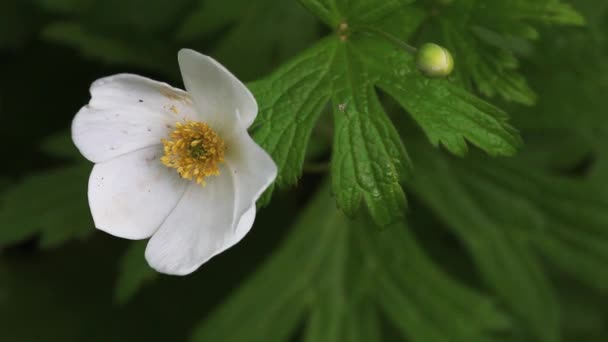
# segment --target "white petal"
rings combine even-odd
[[[237,225],[234,230],[234,233],[228,243],[226,248],[229,248],[233,246],[237,243],[244,238],[244,237],[250,230],[253,225],[256,215],[256,206],[254,205],[245,211],[245,212],[240,218]]]
[[[165,83],[157,82],[144,77],[128,74],[122,74],[100,79],[93,83],[90,89],[92,97],[88,105],[84,106],[77,114],[72,124],[72,133],[73,141],[85,157],[94,162],[102,162],[126,153],[160,143],[160,139],[168,136],[176,122],[186,119],[196,119],[192,102],[187,93],[179,89],[174,88]]]
[[[254,97],[244,84],[240,81],[224,67],[212,58],[189,49],[183,49],[179,51],[178,58],[183,80],[186,88],[193,99],[202,121],[209,123],[212,128],[216,130],[222,135],[230,134],[238,121],[247,129],[254,120],[257,114],[258,108]]]
[[[236,193],[235,220],[241,217],[250,207],[255,206],[256,201],[275,179],[277,174],[277,166],[265,150],[258,145],[253,140],[245,130],[241,129],[239,133],[231,137],[227,144],[226,163],[229,168],[234,179]]]
[[[234,224],[233,215],[235,198],[233,181],[226,169],[222,168],[220,175],[207,180],[206,186],[202,187],[193,182],[188,187],[175,209],[163,223],[159,229],[151,238],[146,249],[146,258],[151,267],[162,273],[178,275],[190,274],[208,260],[231,246],[234,239]]]
[[[130,239],[142,239],[150,237],[160,226],[165,219],[174,208],[183,194],[189,182],[180,178],[176,171],[163,166],[159,160],[163,149],[159,146],[147,148],[120,156],[109,161],[95,165],[90,177],[88,194],[92,215],[97,228],[119,237]]]

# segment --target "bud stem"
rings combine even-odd
[[[382,30],[369,26],[358,26],[357,28],[361,30],[381,37],[396,45],[414,56],[417,52],[417,48],[408,44],[396,37]]]

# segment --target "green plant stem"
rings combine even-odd
[[[381,37],[398,46],[409,53],[415,55],[417,52],[417,48],[408,44],[396,37],[382,30],[369,26],[360,26],[354,29],[370,33]]]

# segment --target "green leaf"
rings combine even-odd
[[[252,79],[260,77],[274,70],[277,64],[291,57],[313,43],[319,37],[319,26],[315,18],[295,1],[271,0],[246,1],[240,0],[232,0],[228,2],[221,0],[202,1],[200,7],[191,14],[187,18],[177,34],[178,41],[188,44],[195,41],[195,48],[202,39],[216,40],[210,53],[229,69],[243,79]],[[201,45],[200,51],[206,52],[209,48],[208,44]],[[218,37],[217,32],[223,32]]]
[[[301,4],[314,14],[321,19],[324,23],[333,28],[337,27],[340,22],[340,18],[338,10],[333,0],[299,0]]]
[[[172,31],[177,24],[182,22],[184,15],[190,11],[192,0],[175,0],[171,2],[140,0],[32,0],[45,10],[63,15],[69,20],[78,22],[85,30],[109,37],[129,37],[138,39],[132,39],[133,43],[145,44],[153,38],[158,38]]]
[[[507,100],[530,106],[536,102],[537,98],[535,91],[531,89],[523,75],[518,72],[519,61],[513,52],[502,47],[497,47],[493,44],[486,44],[472,32],[479,31],[474,29],[460,36],[458,30],[448,24],[444,24],[443,28],[445,44],[453,53],[456,63],[456,78],[468,88],[477,90],[482,94],[488,97],[494,97],[498,95]],[[491,30],[491,34],[497,34]]]
[[[602,292],[608,292],[608,270],[600,266],[608,263],[608,216],[606,208],[608,208],[608,198],[595,184],[548,175],[516,164],[508,164],[493,167],[484,163],[480,175],[493,180],[510,199],[516,198],[520,201],[525,201],[538,212],[542,220],[536,220],[537,225],[521,226],[522,230],[532,232],[532,239],[538,250],[553,264]],[[518,216],[527,215],[527,212],[519,212]]]
[[[369,310],[374,304],[368,300],[356,300],[346,303],[341,293],[340,288],[335,288],[334,291],[327,294],[324,300],[325,305],[320,305],[313,307],[308,323],[305,342],[327,342],[340,341],[367,342],[382,341],[381,324],[376,310]]]
[[[43,140],[40,148],[42,152],[52,157],[63,158],[78,161],[82,161],[82,156],[78,150],[75,146],[72,140],[70,132],[63,132],[56,134],[52,135]]]
[[[254,132],[254,138],[265,150],[271,154],[280,171],[274,184],[283,185],[294,184],[300,175],[304,160],[306,148],[310,134],[319,116],[329,100],[331,95],[331,84],[330,73],[337,46],[330,40],[326,39],[280,68],[269,77],[249,85],[259,104],[259,115],[251,128]],[[267,193],[273,192],[271,188]]]
[[[523,229],[538,232],[537,247],[554,266],[601,292],[608,291],[608,276],[604,266],[607,262],[608,236],[605,228],[608,224],[608,218],[605,214],[608,203],[606,196],[606,122],[604,94],[608,91],[608,65],[599,34],[606,31],[599,26],[599,17],[606,14],[607,7],[584,0],[575,3],[590,19],[588,30],[553,30],[544,32],[539,51],[526,66],[525,71],[539,92],[540,100],[535,108],[521,112],[515,118],[518,124],[530,138],[528,148],[512,163],[491,169],[487,164],[485,174],[492,174],[493,183],[500,186],[509,197],[504,202],[517,198],[535,209],[536,223],[522,224]],[[542,170],[568,170],[571,180]],[[559,58],[547,59],[541,51],[550,51]],[[582,161],[591,160],[589,172],[580,166]],[[532,210],[518,210],[518,216],[531,216]],[[563,89],[568,89],[566,97]]]
[[[326,238],[336,233],[331,228],[335,223],[337,217],[329,214],[335,212],[329,196],[325,193],[316,200],[314,205],[304,212],[290,237],[274,254],[239,290],[196,330],[193,341],[287,341],[304,317],[306,309],[311,298],[309,286],[313,280],[316,272],[322,265],[324,251],[333,240]],[[319,236],[319,230],[314,227],[323,227],[323,235]],[[260,315],[257,310],[264,307],[264,314]],[[301,262],[296,266],[292,263],[296,260]]]
[[[252,9],[248,6],[248,1],[244,0],[225,0],[223,1],[200,1],[196,9],[188,15],[180,26],[177,32],[177,38],[182,41],[189,41],[206,36],[227,26],[239,20],[243,14],[242,8],[246,6]]]
[[[84,239],[94,232],[93,225],[87,205],[86,186],[91,166],[81,165],[69,166],[30,175],[20,182],[10,187],[0,195],[0,220],[3,224],[0,230],[0,247],[7,246],[33,237],[40,236],[40,245],[44,248],[53,248],[73,239]]]
[[[388,16],[396,10],[402,9],[406,5],[411,3],[415,0],[385,0],[381,2],[370,0],[299,0],[302,4],[332,28],[337,28],[340,23],[345,22],[356,25],[357,24],[375,22]]]
[[[599,2],[592,0],[577,0],[573,1],[573,5],[584,17],[590,32],[594,39],[598,40],[605,50],[608,40],[605,33],[608,31],[608,4],[604,2]]]
[[[92,219],[90,215],[87,203],[87,182],[91,168],[87,161],[75,164],[38,172],[27,175],[21,180],[9,185],[0,195],[0,220],[3,224],[0,234],[0,248],[35,237],[39,237],[39,243],[42,248],[54,248],[73,239],[86,239],[94,232]],[[71,141],[69,134],[60,133],[47,138],[41,146],[41,150],[51,156],[65,158],[71,160],[81,158],[77,150]]]
[[[608,31],[600,26],[599,17],[608,13],[593,1],[584,0],[575,2],[588,20],[588,28],[572,30],[567,28],[544,30],[536,52],[522,67],[534,88],[538,90],[539,98],[536,106],[514,112],[514,121],[527,137],[529,148],[522,151],[528,163],[562,169],[570,169],[574,165],[591,156],[596,156],[593,169],[600,179],[599,184],[605,184],[603,167],[606,142],[605,135],[606,120],[604,95],[608,90],[608,44],[602,43]],[[546,51],[550,51],[557,58],[547,58]]]
[[[174,53],[169,54],[159,45],[154,47],[142,46],[125,41],[120,38],[96,33],[88,30],[77,22],[56,22],[49,25],[44,29],[42,34],[44,38],[50,41],[62,43],[77,49],[84,55],[90,58],[98,59],[106,63],[148,67],[147,68],[159,70],[167,70],[168,66],[175,65],[168,62],[175,60]]]
[[[425,35],[426,39],[437,40],[451,50],[455,60],[457,78],[470,89],[475,88],[488,97],[499,95],[507,100],[529,105],[535,103],[536,97],[523,76],[517,71],[519,64],[515,52],[529,51],[526,41],[537,38],[539,34],[533,24],[583,25],[584,20],[571,6],[559,0],[539,0],[535,1],[519,0],[498,0],[492,1],[465,0],[451,2],[436,10],[439,15],[431,16]]]
[[[416,193],[466,244],[488,286],[493,289],[504,303],[536,339],[543,341],[559,341],[560,318],[557,300],[537,258],[537,253],[542,253],[552,263],[600,290],[608,289],[608,273],[601,271],[601,265],[608,262],[608,231],[607,199],[593,195],[593,190],[585,185],[546,175],[527,167],[519,166],[514,162],[499,162],[476,158],[468,163],[461,161],[449,161],[419,148],[413,158],[418,167],[411,186]]]
[[[380,104],[375,91],[375,86],[386,88],[418,121],[425,129],[434,145],[441,142],[453,152],[462,155],[466,150],[466,138],[492,155],[512,155],[520,142],[517,133],[506,122],[506,114],[443,80],[429,80],[416,70],[413,58],[404,51],[388,43],[381,37],[367,33],[363,20],[359,26],[353,26],[352,31],[328,37],[289,62],[267,78],[250,85],[260,105],[260,113],[252,128],[256,141],[272,155],[280,170],[276,183],[280,186],[295,184],[302,171],[306,148],[312,129],[323,109],[331,102],[335,126],[332,168],[334,175],[334,188],[339,206],[351,215],[358,211],[361,202],[365,202],[377,224],[385,225],[403,216],[405,196],[398,183],[406,177],[409,163],[405,149]],[[396,10],[382,20],[380,26],[403,35],[410,35],[422,18],[419,11]],[[339,8],[341,3],[331,4],[327,8]],[[272,189],[266,193],[263,202],[269,199]],[[398,26],[399,18],[403,27]]]
[[[387,316],[409,341],[489,341],[493,339],[484,333],[501,331],[507,329],[508,321],[496,309],[490,301],[445,275],[421,250],[418,243],[410,234],[407,227],[402,224],[375,235],[374,231],[367,232],[368,236],[362,236],[362,243],[371,242],[373,246],[367,253],[377,256],[376,261],[383,276],[379,276],[378,287],[374,292]],[[411,280],[414,274],[417,281]]]
[[[441,341],[491,341],[490,333],[505,326],[505,319],[486,298],[463,286],[440,271],[419,248],[402,223],[383,231],[369,229],[370,220],[362,219],[351,221],[333,206],[329,189],[325,185],[295,225],[287,240],[265,265],[195,331],[194,341],[288,341],[302,321],[308,314],[305,341],[382,341],[381,319],[384,313],[394,322],[403,336],[414,342]],[[262,316],[258,311],[262,306],[265,310]],[[416,281],[410,279],[414,274]]]
[[[335,78],[332,100],[335,122],[334,145],[332,160],[332,175],[338,206],[351,216],[356,214],[363,199],[376,222],[381,225],[386,225],[403,217],[406,204],[405,196],[399,181],[408,173],[409,159],[399,135],[385,113],[376,95],[373,84],[352,46],[340,43],[336,57],[337,62],[335,73],[339,76]]]
[[[509,125],[506,113],[446,80],[430,80],[415,70],[413,57],[399,50],[389,50],[390,54],[386,56],[388,48],[377,42],[367,41],[366,51],[379,51],[368,56],[367,61],[368,69],[377,75],[377,85],[389,94],[399,102],[422,128],[433,145],[438,147],[440,143],[454,154],[462,156],[468,152],[467,140],[491,155],[513,155],[521,144],[521,140],[516,130]]]
[[[138,241],[130,244],[130,245],[120,262],[120,272],[116,283],[115,292],[115,301],[121,304],[127,303],[136,293],[140,289],[147,283],[157,278],[158,274],[153,269],[149,267],[144,257],[147,241]]]
[[[139,0],[34,0],[44,11],[59,14],[59,18],[52,17],[43,30],[43,37],[48,41],[68,46],[78,50],[87,58],[121,66],[135,67],[159,73],[173,80],[180,80],[176,60],[176,53],[180,48],[189,47],[214,57],[240,78],[246,80],[258,78],[272,71],[277,64],[294,55],[315,41],[319,36],[320,26],[317,20],[295,1],[269,0],[250,1],[238,0],[177,0],[172,2]]]
[[[590,291],[581,291],[580,287],[563,277],[560,277],[561,301],[564,308],[564,325],[563,329],[566,337],[564,341],[578,341],[601,342],[608,336],[608,328],[605,323],[607,316],[606,307],[596,304],[604,301],[605,297]]]
[[[67,244],[56,250],[37,251],[28,245],[1,253],[0,264],[0,318],[3,322],[0,337],[1,341],[57,341],[68,342],[91,341],[158,341],[187,340],[192,320],[201,313],[201,289],[209,283],[209,279],[204,277],[195,280],[191,276],[184,287],[184,280],[178,285],[170,281],[158,282],[155,286],[127,305],[119,306],[113,301],[116,264],[126,242],[99,233],[96,238],[82,242]],[[150,323],[172,311],[179,320],[169,319],[163,325]]]

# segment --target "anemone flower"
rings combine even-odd
[[[186,91],[138,75],[120,74],[100,79],[91,84],[91,101],[78,112],[72,123],[72,139],[85,158],[95,163],[88,183],[88,200],[96,227],[115,236],[128,239],[149,239],[145,255],[150,266],[162,273],[184,275],[194,271],[211,258],[239,242],[251,228],[256,214],[256,200],[275,179],[277,171],[276,165],[267,153],[253,141],[247,130],[256,117],[258,109],[255,99],[248,89],[225,68],[213,59],[192,50],[183,49],[177,55]]]

